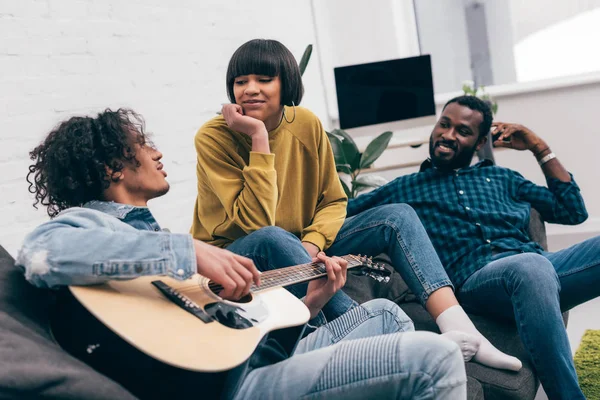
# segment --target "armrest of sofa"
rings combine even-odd
[[[35,288],[26,281],[22,272],[15,267],[13,258],[0,245],[0,335],[2,343],[0,352],[0,398],[23,398],[104,399],[114,398],[125,399],[135,399],[132,395],[121,386],[70,355],[59,347],[55,342],[50,331],[48,316],[53,300],[51,291]]]
[[[547,252],[548,248],[545,224],[540,214],[536,209],[532,208],[530,215],[529,229],[528,229],[530,237],[532,240],[539,243]]]

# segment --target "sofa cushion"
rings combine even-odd
[[[48,317],[53,298],[50,292],[34,288],[24,278],[22,272],[15,268],[13,258],[0,246],[0,398],[117,399],[135,399],[130,393],[120,386],[62,350],[54,341],[48,327]]]

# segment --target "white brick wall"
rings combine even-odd
[[[236,48],[249,39],[262,37],[280,40],[299,58],[307,44],[315,42],[310,0],[200,0],[0,0],[0,172],[0,243],[14,256],[25,234],[47,218],[44,209],[34,210],[25,179],[29,166],[28,154],[58,122],[70,116],[97,112],[106,107],[130,106],[146,118],[147,126],[164,155],[164,162],[172,188],[169,194],[152,202],[151,206],[162,225],[176,231],[189,230],[195,195],[195,157],[192,139],[198,127],[213,115],[227,99],[224,82],[228,59]],[[306,96],[303,104],[323,118],[327,115],[316,53],[305,75]]]

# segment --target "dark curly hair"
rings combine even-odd
[[[462,95],[449,100],[444,106],[444,110],[450,103],[457,103],[462,106],[465,106],[474,111],[481,112],[483,119],[479,127],[479,138],[486,136],[490,131],[493,120],[493,116],[490,105],[486,102],[482,100],[475,96],[466,95]]]
[[[117,180],[126,163],[140,166],[135,157],[135,144],[144,145],[147,140],[142,117],[131,110],[121,108],[115,111],[108,109],[98,114],[96,118],[86,117],[73,117],[61,123],[51,131],[42,143],[28,154],[35,164],[30,165],[26,180],[29,184],[29,191],[35,195],[34,208],[40,203],[46,207],[48,215],[53,218],[62,210],[76,206],[80,206],[89,201],[102,199],[104,190],[110,186],[111,181]],[[109,176],[107,168],[113,172]]]

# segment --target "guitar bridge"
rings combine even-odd
[[[182,294],[167,284],[160,280],[156,280],[151,282],[165,297],[186,311],[190,313],[206,323],[213,322],[214,319],[194,302],[186,296]]]

